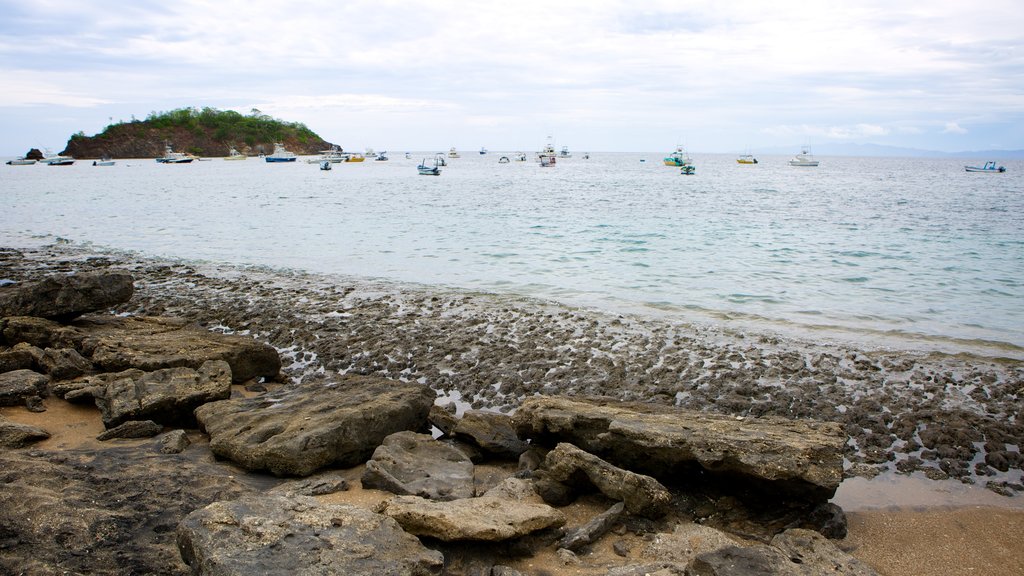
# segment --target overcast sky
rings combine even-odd
[[[812,1],[587,1],[419,2],[345,0],[282,2],[219,0],[131,1],[0,0],[0,156],[22,155],[31,147],[62,149],[72,133],[97,134],[109,123],[188,106],[250,111],[253,107],[279,119],[303,122],[326,139],[347,149],[430,150],[448,149],[539,150],[548,135],[574,151],[663,151],[684,143],[693,152],[730,152],[799,144],[872,143],[947,151],[1024,148],[1024,5],[1019,0],[902,2],[897,0]]]

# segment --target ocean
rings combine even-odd
[[[161,165],[151,160],[118,160],[114,167],[97,167],[82,159],[72,166],[0,166],[0,247],[34,246],[61,239],[94,247],[181,260],[235,264],[505,294],[627,314],[644,315],[815,339],[837,339],[863,345],[1024,358],[1024,162],[1010,161],[1004,174],[969,174],[962,167],[985,160],[822,157],[819,168],[791,168],[783,156],[761,156],[757,165],[739,165],[733,155],[693,154],[697,173],[687,176],[661,162],[666,153],[599,153],[559,160],[556,167],[542,168],[534,161],[497,163],[503,152],[463,153],[435,177],[418,175],[415,166],[433,153],[392,153],[390,161],[337,164],[328,172],[304,161],[273,165],[256,158],[234,163],[218,159],[182,165]]]

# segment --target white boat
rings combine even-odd
[[[48,149],[44,157],[38,162],[52,166],[65,166],[74,164],[75,160],[74,158],[67,156],[62,156],[58,154],[51,154]]]
[[[332,169],[332,165],[330,161],[326,160],[321,160],[320,163],[320,170],[323,170],[328,171]]]
[[[667,166],[682,167],[692,164],[692,160],[685,150],[683,146],[679,145],[671,154],[663,158],[663,164]]]
[[[114,166],[116,162],[108,156],[104,156],[99,160],[93,161],[93,166]]]
[[[177,164],[190,163],[195,160],[195,157],[189,154],[173,151],[171,145],[165,145],[165,152],[164,156],[156,158],[156,162],[167,164]]]
[[[14,166],[21,165],[32,165],[36,163],[36,160],[23,157],[21,158],[15,159],[7,161],[6,164]]]
[[[564,146],[563,146],[559,154],[559,158],[570,158],[572,157],[568,147]]]
[[[448,157],[451,158],[459,158],[461,157],[457,151],[455,147],[451,147],[448,153]]]
[[[273,153],[264,158],[266,162],[271,163],[293,162],[296,161],[297,157],[293,152],[287,150],[282,143],[275,143],[275,147]]]
[[[383,152],[378,153],[375,159],[375,161],[387,161],[390,159],[389,158],[386,151],[381,151]]]
[[[484,147],[482,147],[479,153],[481,155],[486,155],[488,152],[488,150]]]
[[[239,152],[233,147],[231,147],[228,156],[223,158],[226,160],[233,161],[242,160],[246,160],[247,156]]]
[[[514,156],[515,161],[520,162],[525,162],[527,159],[527,154],[523,152],[517,152]]]
[[[819,161],[814,158],[807,146],[801,150],[801,153],[796,155],[796,156],[788,162],[790,166],[805,167],[816,167],[819,165]]]
[[[321,163],[323,160],[333,164],[347,161],[349,155],[344,153],[342,149],[337,145],[333,145],[330,149],[320,151],[320,156],[312,159],[308,159],[306,163]]]
[[[441,171],[441,164],[438,158],[435,155],[433,166],[426,165],[425,157],[417,167],[418,173],[421,175],[440,175]]]
[[[742,154],[737,157],[737,163],[742,164],[758,164],[757,159],[751,154]]]
[[[968,172],[1001,173],[1006,171],[1005,166],[997,166],[993,160],[985,163],[983,167],[973,166],[965,166],[965,170]]]
[[[538,160],[542,156],[546,155],[549,156],[554,157],[556,156],[556,152],[554,148],[552,136],[548,136],[547,143],[541,151],[537,153]]]

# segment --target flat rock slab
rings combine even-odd
[[[231,371],[229,365],[221,360],[206,361],[198,370],[183,367],[162,369],[151,372],[130,370],[113,375],[102,390],[95,395],[95,401],[101,412],[101,417],[108,430],[129,421],[152,420],[161,424],[171,425],[194,422],[193,411],[198,407],[209,402],[228,399],[231,391]]]
[[[671,408],[597,400],[586,401],[556,397],[534,396],[526,399],[513,417],[519,435],[547,445],[569,442],[620,467],[649,474],[664,482],[675,483],[687,480],[678,475],[698,464],[704,471],[756,484],[761,488],[811,500],[826,500],[834,494],[842,478],[842,452],[846,437],[839,424],[777,418],[740,418]]]
[[[466,454],[452,446],[434,439],[431,435],[405,431],[393,434],[384,439],[383,444],[376,448],[371,459],[367,462],[361,481],[363,487],[385,490],[400,495],[415,495],[440,501],[474,497],[474,465]]]
[[[355,506],[343,505],[322,505],[315,498],[297,495],[265,494],[232,501],[214,503],[187,516],[178,527],[177,540],[182,557],[197,576],[230,576],[315,574],[322,575],[374,576],[385,574],[423,576],[441,574],[444,562],[442,553],[424,547],[417,538],[407,533],[392,519]]]
[[[20,448],[32,443],[50,438],[50,433],[41,428],[29,425],[21,424],[0,419],[0,448]]]
[[[205,404],[195,411],[196,419],[209,435],[211,448],[218,456],[229,459],[249,470],[267,470],[278,476],[307,476],[325,466],[349,467],[364,463],[389,434],[406,430],[418,431],[426,428],[427,415],[436,395],[426,386],[366,376],[351,375],[334,382],[310,382],[253,398],[238,398]]]
[[[485,495],[480,497],[444,502],[435,502],[416,496],[396,496],[381,504],[381,513],[393,518],[408,532],[415,535],[435,538],[446,542],[463,541],[477,541],[498,542],[522,537],[539,530],[565,525],[565,518],[561,512],[547,505],[534,502],[513,500],[497,496]]]
[[[0,286],[0,317],[13,316],[31,316],[54,319],[67,320],[85,313],[105,310],[115,305],[129,301],[134,291],[132,275],[126,271],[106,271],[85,272],[69,275],[54,275],[35,281]]]
[[[11,406],[24,405],[27,398],[35,396],[45,396],[49,381],[49,377],[27,369],[20,369],[0,374],[0,406]]]

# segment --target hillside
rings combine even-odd
[[[273,150],[275,142],[280,142],[297,154],[313,154],[332,146],[303,124],[278,120],[254,110],[247,116],[234,111],[224,111],[208,108],[183,108],[168,112],[152,113],[145,119],[111,124],[96,136],[87,136],[80,132],[72,136],[62,154],[82,159],[109,156],[115,158],[155,158],[163,155],[169,143],[175,151],[189,153],[199,156],[227,156],[231,147],[246,155],[270,154]]]

